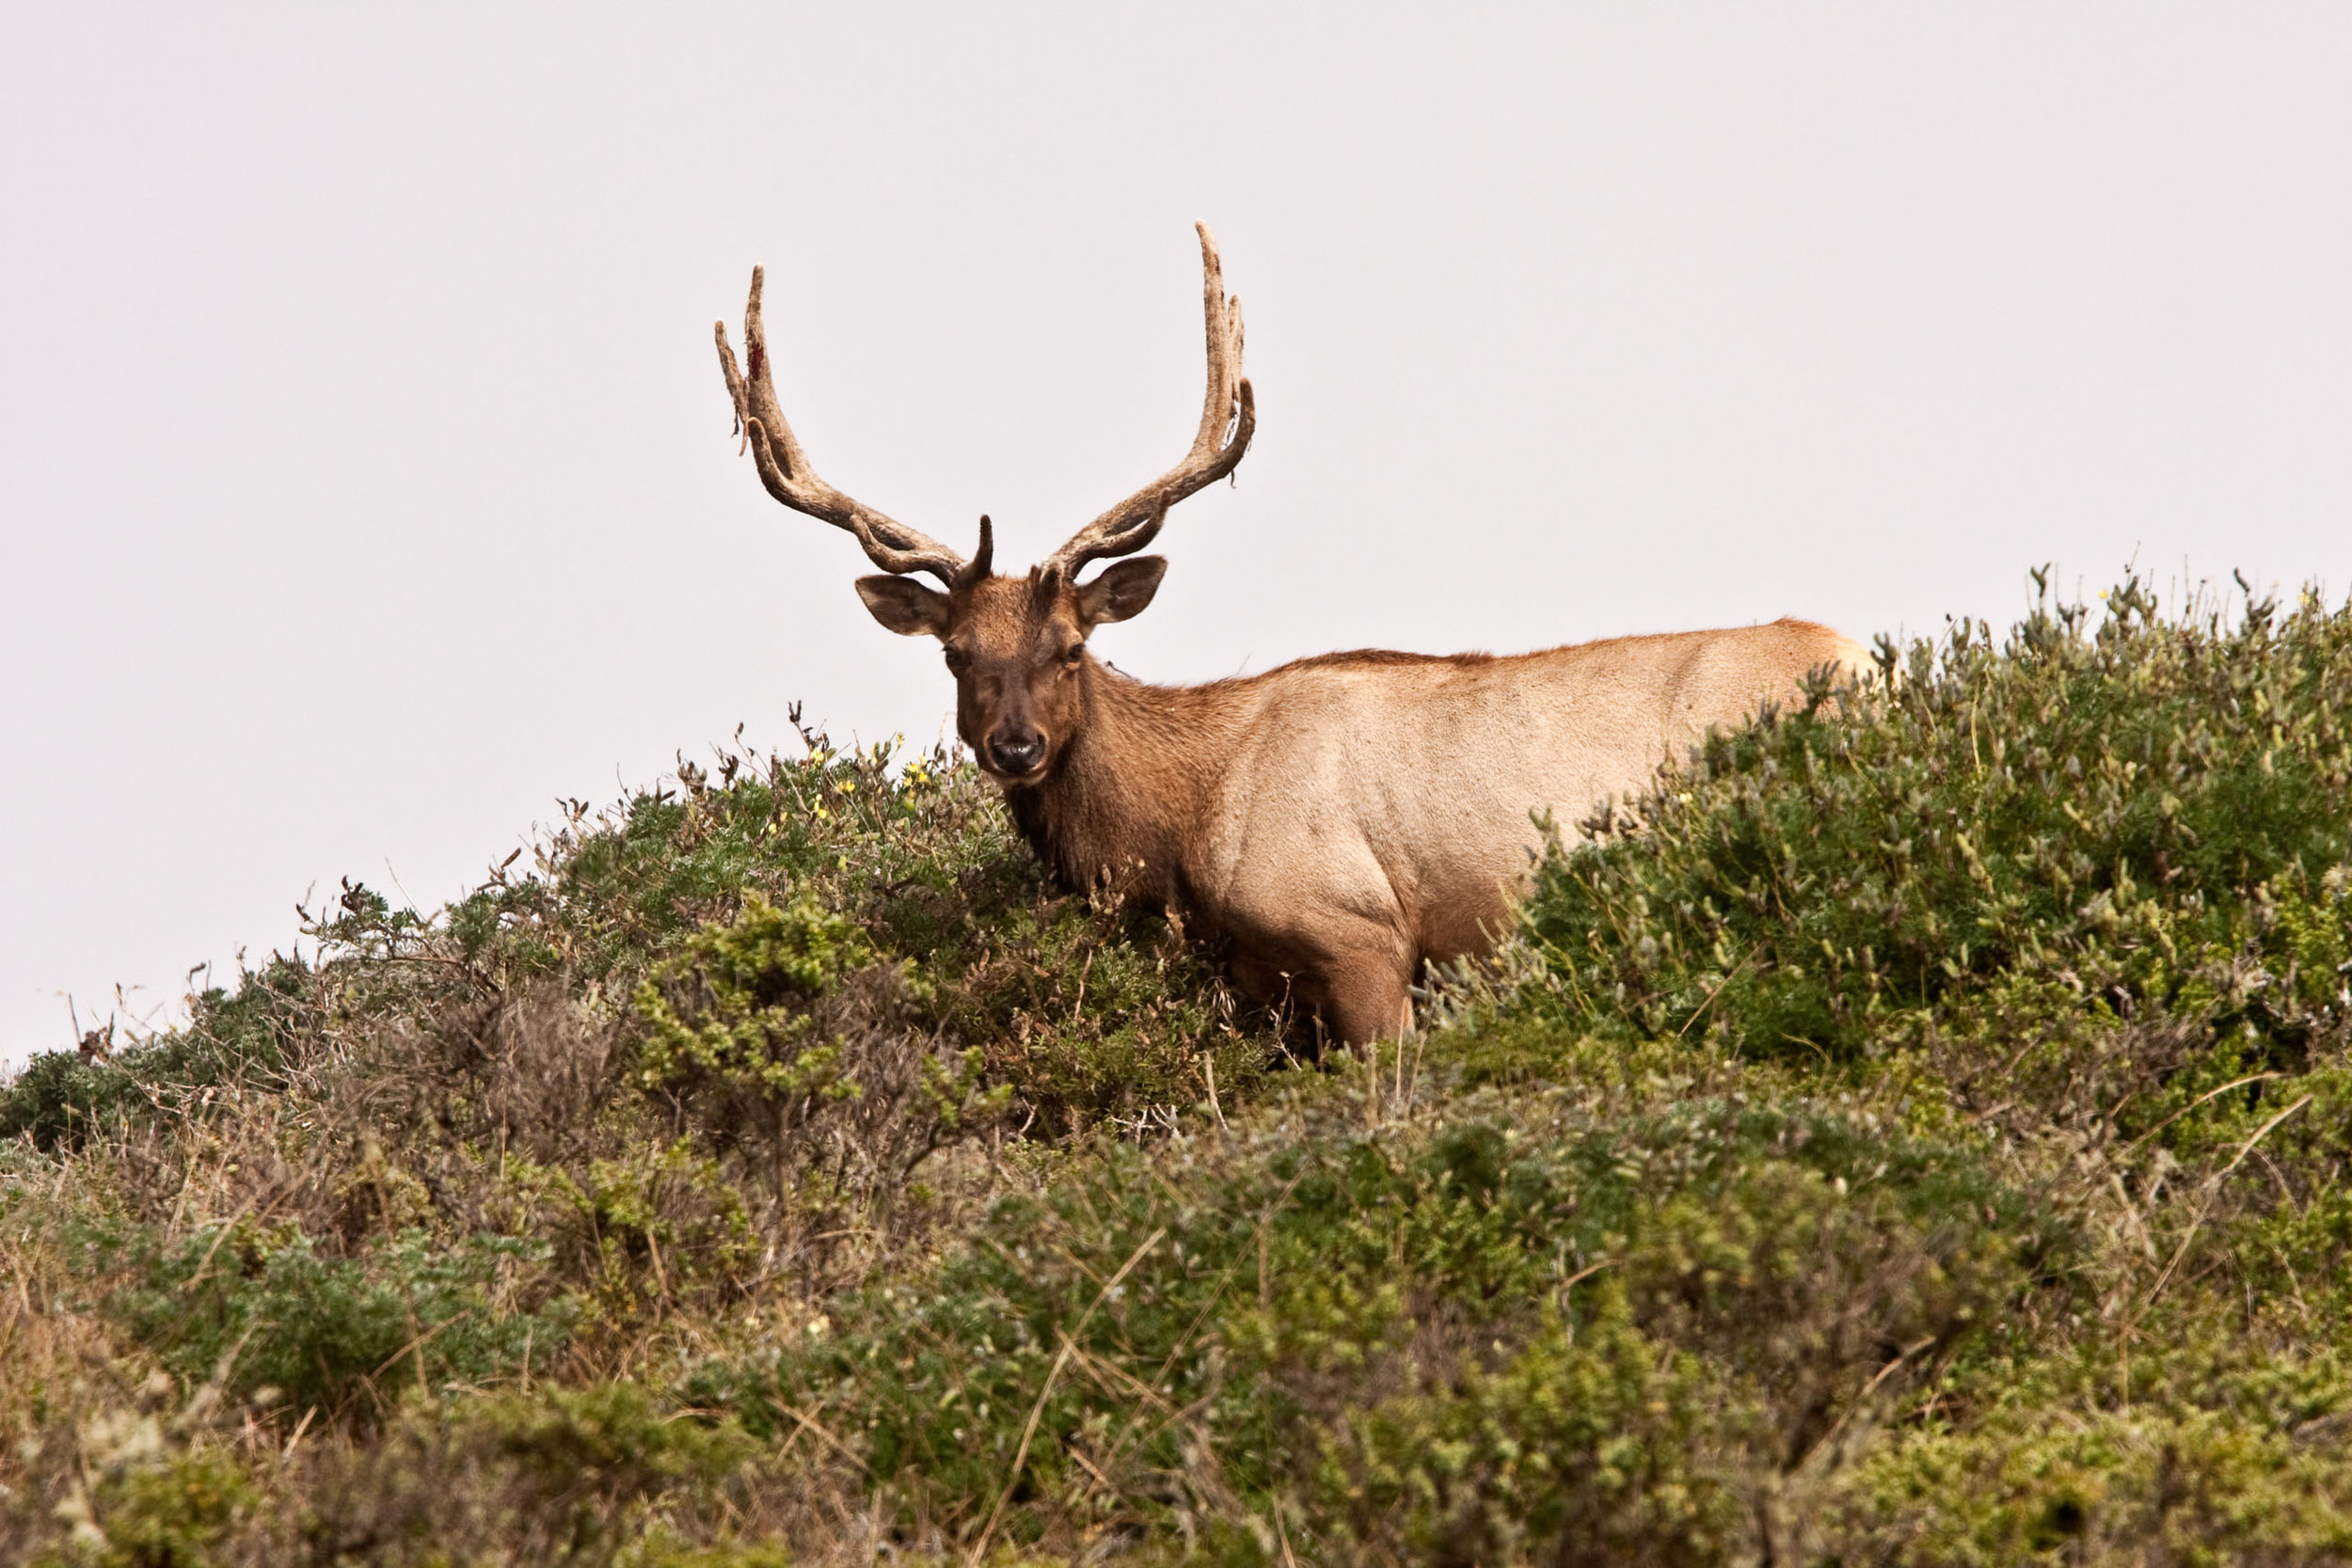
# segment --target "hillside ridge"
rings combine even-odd
[[[1414,1037],[1358,1053],[1321,1050],[1311,1021],[1241,1003],[1206,950],[1156,912],[1050,886],[983,779],[945,752],[839,748],[804,730],[801,756],[719,754],[598,814],[582,807],[466,897],[428,916],[348,881],[283,954],[192,1000],[189,1025],[113,1052],[40,1055],[0,1090],[0,1560],[49,1564],[1010,1562],[2324,1563],[2352,1556],[2352,609],[2260,599],[2169,610],[2131,577],[2089,607],[2040,598],[2003,638],[1976,622],[1880,656],[1894,681],[1810,698],[1721,736],[1542,866],[1518,936],[1490,969],[1434,976]]]

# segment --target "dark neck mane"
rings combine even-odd
[[[1106,669],[1089,656],[1083,672],[1086,718],[1049,776],[1037,785],[1006,791],[1015,823],[1043,863],[1073,891],[1103,886],[1156,905],[1186,901],[1186,847],[1199,840],[1218,770],[1203,759],[1227,755],[1230,699],[1216,688],[1168,688],[1145,685]]]

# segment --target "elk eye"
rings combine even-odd
[[[1084,643],[1073,643],[1061,655],[1061,661],[1067,667],[1075,669],[1081,662],[1084,653]]]
[[[945,662],[951,673],[961,674],[968,668],[970,661],[968,654],[962,649],[951,646],[944,650]]]

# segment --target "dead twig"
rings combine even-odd
[[[2262,1138],[2290,1117],[2311,1102],[2313,1096],[2308,1094],[2269,1119],[2249,1138],[2227,1166],[2211,1178],[2206,1194],[2194,1219],[2157,1281],[2141,1302],[2139,1311],[2144,1311],[2162,1293],[2181,1262],[2211,1209],[2223,1182],[2253,1150]]]
[[[832,1448],[865,1474],[871,1475],[870,1466],[840,1438],[812,1417],[802,1412],[791,1405],[779,1401],[777,1407],[803,1428]]]
[[[2124,1147],[2118,1157],[2127,1155],[2178,1119],[2229,1090],[2260,1082],[2285,1076],[2279,1071],[2266,1071],[2247,1076],[2214,1088],[2175,1111]]]
[[[1074,1338],[1083,1331],[1099,1307],[1140,1261],[1168,1234],[1165,1226],[1154,1230],[1101,1288],[1072,1331],[1061,1336],[1061,1349],[1052,1366],[1030,1412],[1013,1459],[982,1529],[967,1560],[967,1568],[978,1568],[1004,1508],[1022,1473],[1042,1412],[1075,1347]]]
[[[1793,1468],[1800,1469],[1836,1438],[1855,1412],[1863,1407],[1890,1377],[1913,1356],[1934,1344],[1937,1337],[1931,1335],[1900,1349],[1873,1377],[1839,1415],[1827,1431],[1810,1447]]]

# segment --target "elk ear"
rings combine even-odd
[[[1155,594],[1168,565],[1164,557],[1145,556],[1119,562],[1077,590],[1079,615],[1087,626],[1130,619],[1147,608]]]
[[[870,612],[882,626],[901,635],[941,635],[946,629],[950,612],[948,596],[904,577],[890,575],[871,575],[856,579],[855,589]]]

